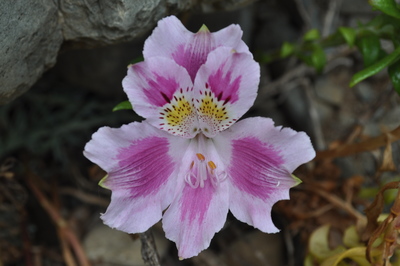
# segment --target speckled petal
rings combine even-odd
[[[245,53],[238,53],[229,48],[221,47],[210,53],[206,62],[199,70],[195,80],[194,90],[195,98],[195,104],[198,116],[200,128],[207,137],[213,137],[219,132],[228,128],[237,120],[252,106],[257,95],[257,91],[260,78],[260,69],[258,63],[255,62],[251,56]]]
[[[192,137],[197,133],[198,123],[193,101],[193,84],[186,70],[177,64],[172,60],[162,57],[153,57],[141,62],[130,66],[127,75],[123,81],[123,86],[134,109],[141,116],[147,118],[147,122],[158,128],[177,136],[188,138]]]

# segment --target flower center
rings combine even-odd
[[[227,173],[224,171],[217,171],[217,165],[212,161],[207,161],[205,156],[201,153],[197,153],[194,160],[191,163],[189,171],[185,176],[185,182],[193,188],[204,188],[206,182],[208,179],[215,188],[223,181],[227,178]]]
[[[204,89],[199,91],[200,95],[197,100],[197,104],[196,109],[201,130],[209,137],[213,136],[218,132],[222,131],[231,126],[237,119],[232,119],[232,113],[230,110],[231,106],[230,101],[231,97],[229,96],[225,97],[221,91],[217,96],[214,92],[212,92],[208,83],[205,83]]]
[[[172,134],[185,137],[190,137],[196,134],[198,129],[194,126],[197,124],[197,117],[192,99],[188,98],[188,94],[194,88],[188,88],[185,90],[181,89],[175,93],[171,100],[168,99],[168,103],[164,105],[159,117],[160,121],[160,129],[166,130]]]

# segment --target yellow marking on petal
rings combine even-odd
[[[215,170],[217,168],[214,162],[213,161],[209,161],[208,164],[208,165],[211,170]]]
[[[189,116],[191,116],[194,111],[194,110],[191,104],[183,97],[182,97],[177,100],[175,104],[171,104],[171,108],[170,106],[168,110],[163,110],[166,111],[165,118],[168,125],[173,126],[177,126],[182,125]]]
[[[108,177],[108,174],[106,175],[99,181],[98,185],[101,187],[102,187],[106,189],[110,189],[106,186],[105,185],[104,183]]]
[[[197,158],[201,161],[204,161],[205,160],[205,156],[203,154],[199,153],[196,154]]]
[[[209,120],[210,119],[215,120],[219,122],[230,119],[229,118],[227,114],[226,109],[226,108],[219,103],[215,98],[207,95],[202,98],[199,106],[198,111],[200,115],[207,116]]]
[[[194,165],[194,161],[192,161],[190,167],[190,169],[192,169]]]

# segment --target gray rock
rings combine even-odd
[[[105,225],[99,224],[89,232],[83,241],[84,250],[90,260],[96,262],[96,265],[102,266],[111,265],[117,265],[124,266],[133,265],[137,266],[141,265],[145,265],[141,253],[141,242],[139,238],[134,239],[129,235],[120,231],[112,229]],[[154,238],[156,243],[156,248],[161,259],[166,255],[170,242],[162,235],[164,234],[155,228],[153,231]]]
[[[192,0],[64,0],[52,1],[48,0],[28,1],[19,1],[5,0],[0,2],[0,104],[5,104],[29,89],[41,76],[45,71],[54,65],[61,45],[64,40],[64,47],[95,47],[118,43],[135,39],[155,26],[156,22],[163,17],[197,7],[199,10],[208,11],[216,8],[221,8],[221,1],[215,0],[200,1]],[[226,10],[235,8],[254,1],[255,0],[226,0]]]
[[[20,1],[6,0],[0,2],[0,104],[3,104],[15,98],[30,88],[44,72],[55,64],[58,51],[63,39],[61,27],[58,20],[57,8],[52,1],[41,0],[35,1]]]
[[[60,0],[59,7],[62,19],[63,31],[64,37],[66,41],[70,41],[77,42],[85,46],[97,46],[131,40],[148,30],[160,19],[167,14],[167,4],[160,0],[134,1],[130,0]]]

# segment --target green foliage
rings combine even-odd
[[[295,45],[288,42],[284,42],[281,48],[280,53],[281,58],[285,58],[293,54],[295,50],[294,51]]]
[[[340,27],[339,30],[340,33],[343,37],[347,44],[351,47],[353,47],[355,43],[356,37],[356,30],[352,28],[346,27]]]
[[[365,68],[354,75],[349,85],[351,87],[365,79],[374,75],[388,67],[388,73],[393,84],[394,89],[400,94],[400,49],[400,9],[394,0],[370,0],[370,5],[383,13],[374,18],[366,24],[359,24],[357,28],[341,27],[334,33],[322,39],[317,29],[312,29],[305,33],[300,43],[294,43],[284,42],[280,49],[277,51],[259,56],[258,60],[263,63],[267,63],[289,57],[294,56],[311,66],[318,72],[322,72],[327,62],[326,58],[325,49],[331,47],[346,44],[351,47],[356,46],[359,50],[362,56]],[[388,55],[381,47],[381,40],[391,41],[395,50]]]
[[[114,111],[123,110],[131,110],[133,109],[132,104],[128,101],[124,101],[115,106],[112,110],[114,113]]]
[[[316,29],[312,29],[305,33],[305,34],[303,38],[304,41],[314,41],[320,39],[320,34],[318,30]]]
[[[322,47],[321,46],[316,44],[316,45],[313,46],[313,50],[311,56],[311,64],[317,71],[318,72],[322,72],[323,69],[326,63],[326,56],[324,51]]]
[[[400,59],[400,45],[394,52],[387,56],[370,66],[362,70],[354,75],[350,83],[350,87],[354,86],[355,85],[361,81],[367,78],[376,74],[382,70],[386,67],[389,66],[394,63]]]
[[[397,5],[394,0],[369,0],[369,3],[375,8],[381,11],[386,14],[394,17],[398,19],[400,19],[400,11]]]
[[[46,90],[42,88],[35,88],[11,103],[0,107],[0,158],[21,150],[25,150],[32,154],[39,155],[50,155],[54,160],[63,164],[68,164],[68,152],[72,149],[82,149],[86,141],[90,139],[91,134],[99,127],[104,125],[115,126],[132,120],[132,114],[122,114],[118,116],[110,112],[112,105],[101,100],[93,98],[93,96],[79,90],[73,91],[74,88],[51,87],[58,93],[50,93]]]
[[[373,32],[370,32],[368,29],[367,33],[361,35],[365,35],[357,40],[356,43],[363,57],[364,64],[365,68],[371,66],[374,62],[378,61],[380,57],[382,49],[381,48],[379,36]]]
[[[129,62],[130,65],[138,63],[144,61],[144,57],[142,56],[140,56],[136,58]]]
[[[395,90],[400,96],[400,60],[398,60],[390,66],[389,66],[388,70],[389,74],[390,77]]]

